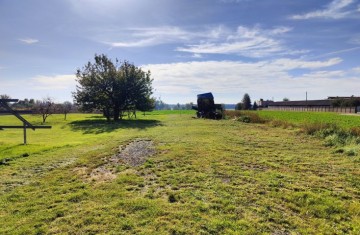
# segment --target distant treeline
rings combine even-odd
[[[360,98],[356,97],[352,97],[350,98],[337,98],[332,101],[333,108],[334,107],[355,107],[360,106]]]
[[[155,110],[191,110],[192,108],[192,106],[197,105],[192,102],[184,104],[179,104],[181,103],[175,104],[168,104],[159,99],[158,98],[155,102]],[[224,104],[225,109],[231,110],[235,110],[236,104]]]

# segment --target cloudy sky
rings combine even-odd
[[[151,72],[154,79],[154,96],[159,97],[167,103],[183,103],[196,101],[196,94],[210,91],[214,93],[216,102],[227,103],[235,103],[240,101],[244,93],[248,93],[253,100],[264,99],[282,100],[285,96],[291,100],[303,100],[307,91],[309,99],[321,99],[330,96],[360,96],[360,0],[354,0],[190,0],[12,0],[0,0],[0,94],[7,94],[14,98],[31,98],[40,99],[49,95],[59,102],[73,99],[71,93],[76,88],[75,73],[77,68],[81,68],[97,54],[105,54],[112,59],[127,60]]]

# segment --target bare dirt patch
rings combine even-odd
[[[139,166],[146,162],[146,159],[156,153],[155,147],[153,141],[144,139],[137,139],[123,146],[119,146],[119,152],[109,158],[104,159],[106,163],[94,169],[85,177],[88,180],[100,182],[105,181],[109,181],[115,179],[117,174],[117,167],[121,165],[127,165],[133,167]],[[77,168],[75,171],[79,173],[84,176],[81,172],[83,173],[89,170],[81,168],[81,169]]]
[[[121,145],[119,150],[120,150],[119,154],[109,160],[114,161],[121,160],[123,161],[127,164],[131,166],[137,166],[141,165],[145,162],[147,158],[155,153],[154,143],[150,140],[143,140],[139,139],[141,140],[136,140],[123,147]]]

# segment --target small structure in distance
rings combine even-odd
[[[30,123],[19,114],[19,111],[13,110],[8,104],[8,103],[13,102],[18,102],[18,99],[0,99],[0,107],[3,107],[5,110],[5,112],[0,112],[3,113],[9,113],[13,115],[23,122],[23,125],[21,126],[4,126],[0,125],[0,130],[7,129],[5,128],[19,129],[23,129],[24,135],[24,144],[28,144],[27,143],[26,129],[29,128],[35,131],[35,129],[49,129],[52,127],[50,126],[35,126]]]
[[[197,111],[197,116],[198,118],[217,119],[222,119],[223,117],[223,108],[221,104],[215,104],[214,102],[214,98],[211,92],[207,93],[197,95],[197,106],[193,106],[192,108]]]
[[[289,101],[276,101],[278,102],[270,101],[266,101],[260,100],[259,105],[261,109],[275,110],[284,111],[303,111],[324,112],[328,112],[351,113],[360,113],[360,97],[350,96],[352,97],[328,97],[328,99],[316,100],[311,100]]]

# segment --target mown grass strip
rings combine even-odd
[[[34,135],[31,140],[43,143],[48,150],[42,151],[33,141],[25,150],[32,153],[27,157],[15,159],[8,165],[0,165],[0,182],[2,189],[0,196],[0,233],[6,234],[77,233],[91,234],[106,233],[129,234],[317,234],[358,234],[360,230],[360,186],[359,156],[349,157],[336,155],[318,139],[298,132],[294,129],[273,128],[267,125],[246,123],[229,120],[211,120],[193,119],[191,114],[138,115],[140,120],[130,120],[108,127],[91,122],[95,127],[88,126],[88,120],[99,119],[88,115],[75,115],[66,122],[55,116],[48,119],[60,132],[56,134],[45,132],[42,137]],[[125,164],[118,167],[115,180],[110,181],[96,181],[86,180],[92,170],[106,163],[105,158],[117,153],[119,146],[130,142],[135,139],[152,139],[157,152],[142,165],[133,167]],[[23,150],[16,145],[17,137],[7,132],[0,132],[0,137],[6,144],[0,146],[0,150],[15,156]],[[56,162],[65,162],[72,157],[72,163],[47,167]],[[70,123],[75,121],[85,126],[75,129]],[[55,141],[58,148],[52,148]]]

